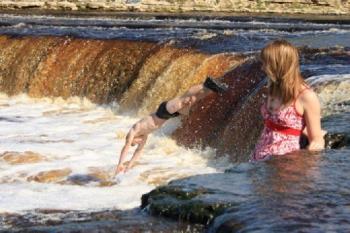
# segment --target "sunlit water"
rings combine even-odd
[[[121,115],[117,113],[118,105],[98,106],[93,104],[86,99],[72,98],[65,100],[58,98],[33,99],[23,95],[12,97],[0,95],[0,140],[1,144],[0,151],[1,155],[0,160],[0,200],[0,210],[8,212],[28,210],[40,208],[52,209],[85,210],[95,210],[107,208],[126,209],[139,207],[141,195],[160,185],[172,180],[199,174],[222,172],[231,165],[225,157],[216,159],[214,151],[209,148],[203,151],[186,149],[177,145],[168,135],[180,124],[175,120],[171,120],[160,130],[151,135],[146,146],[144,154],[133,169],[126,173],[113,177],[113,171],[118,161],[120,151],[124,143],[126,133],[138,119],[127,114]],[[319,95],[323,105],[324,115],[331,115],[337,112],[341,115],[340,119],[348,117],[349,106],[344,103],[350,100],[348,90],[350,78],[348,75],[336,76],[327,76],[311,77],[310,84],[324,83]],[[341,127],[343,133],[347,133],[348,124],[344,121]],[[333,130],[341,130],[333,126],[335,122],[331,121],[327,128]],[[35,153],[34,160],[27,157]],[[333,85],[324,86],[328,81]],[[58,173],[46,173],[58,170]],[[56,203],[65,203],[58,207]],[[15,160],[21,156],[23,160]],[[131,149],[129,156],[133,155]]]
[[[49,15],[43,16],[3,14],[0,17],[0,34],[17,35],[34,35],[69,36],[85,38],[106,39],[121,39],[154,41],[162,43],[167,42],[175,43],[180,46],[189,46],[198,48],[202,50],[215,53],[232,51],[239,52],[255,51],[261,49],[268,41],[280,38],[288,39],[298,46],[308,46],[317,48],[338,46],[349,47],[350,43],[350,25],[346,23],[331,22],[327,23],[319,23],[310,21],[272,18],[268,19],[260,18],[236,17],[214,18],[194,17],[184,18],[180,17],[132,16],[88,16],[69,16]]]
[[[142,156],[134,168],[125,174],[112,177],[113,171],[117,163],[126,133],[139,118],[130,112],[119,113],[117,103],[99,107],[85,99],[73,98],[66,100],[59,98],[32,99],[24,95],[9,97],[1,94],[0,99],[0,213],[22,213],[28,210],[43,209],[80,210],[87,213],[107,209],[116,209],[125,210],[139,207],[141,195],[169,181],[194,175],[223,173],[226,169],[237,165],[229,162],[227,158],[215,158],[215,152],[209,148],[205,150],[186,149],[177,145],[168,135],[179,125],[179,120],[171,120],[160,130],[151,135]],[[258,50],[269,41],[278,38],[285,38],[300,46],[306,45],[316,47],[350,46],[350,25],[303,23],[298,21],[280,22],[214,20],[204,21],[192,19],[137,19],[83,18],[48,16],[33,17],[25,16],[1,15],[0,34],[19,35],[38,35],[75,36],[84,38],[150,40],[162,43],[173,43],[180,46],[189,46],[214,53],[223,52],[250,52]],[[323,110],[323,127],[330,132],[340,132],[350,136],[349,122],[350,118],[350,74],[349,65],[344,61],[339,60],[332,64],[316,63],[302,64],[302,69],[313,71],[313,76],[308,80],[319,94]],[[338,151],[328,151],[321,156],[322,166],[329,167],[326,171],[337,169],[348,149]],[[248,169],[235,171],[244,180],[235,184],[236,189],[245,189],[244,183],[249,181]],[[251,227],[256,226],[250,221],[251,211],[255,208],[253,203],[251,209],[238,212]],[[335,164],[328,162],[327,156],[331,156],[341,154]],[[268,188],[272,183],[266,178],[260,188]],[[231,182],[230,177],[222,174],[223,181],[227,183]],[[208,180],[196,181],[198,185],[205,184]],[[322,183],[322,176],[316,181]],[[335,172],[335,180],[340,175]],[[242,166],[255,166],[243,164]]]

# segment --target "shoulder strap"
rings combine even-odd
[[[306,87],[300,91],[295,99],[293,103],[293,107],[298,116],[302,117],[302,115],[297,111],[296,106],[296,102],[300,95],[305,91],[309,89],[310,89],[310,87]]]
[[[306,87],[300,91],[297,96],[294,100],[294,106],[297,100],[303,92],[310,89],[310,87]]]

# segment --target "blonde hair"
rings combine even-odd
[[[288,42],[284,40],[277,40],[272,42],[262,49],[260,56],[263,64],[263,68],[270,80],[269,87],[269,95],[271,96],[280,98],[283,104],[285,105],[293,101],[297,96],[302,86],[305,85],[305,82],[301,75],[300,71],[299,58],[299,54],[297,48]]]

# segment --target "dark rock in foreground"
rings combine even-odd
[[[172,218],[173,219],[183,220],[195,223],[206,225],[216,216],[222,213],[226,209],[233,204],[228,200],[219,201],[216,199],[212,202],[208,200],[206,201],[200,199],[207,195],[218,195],[219,190],[212,190],[204,188],[187,187],[185,188],[181,186],[174,185],[170,185],[165,187],[160,187],[142,196],[142,208],[148,207],[149,212],[154,215],[159,215]]]
[[[348,177],[350,167],[349,148],[339,150],[328,150],[318,153],[309,153],[305,151],[281,157],[276,157],[264,162],[236,164],[224,173],[201,175],[171,182],[166,186],[160,187],[142,196],[142,208],[146,208],[152,215],[168,217],[177,220],[203,224],[207,227],[208,232],[321,232],[326,228],[334,232],[347,232],[350,228],[350,209],[344,207],[350,204],[350,193]]]

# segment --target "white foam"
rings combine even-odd
[[[350,74],[338,74],[334,75],[322,75],[309,77],[307,80],[309,84],[313,86],[318,84],[327,82],[332,81],[345,82],[350,80]]]
[[[339,74],[335,75],[326,75],[314,76],[307,79],[308,83],[317,91],[321,104],[322,108],[322,114],[323,116],[335,114],[338,112],[350,111],[348,104],[344,105],[343,103],[350,101],[350,74]]]
[[[213,151],[209,149],[204,151],[189,150],[179,146],[167,136],[174,130],[177,121],[169,121],[165,127],[151,136],[146,146],[144,155],[139,159],[140,163],[127,173],[119,175],[113,181],[118,184],[101,188],[97,183],[91,182],[81,186],[55,183],[41,183],[33,181],[28,181],[28,177],[34,176],[41,172],[68,168],[73,172],[68,176],[87,175],[91,168],[98,169],[108,174],[112,174],[118,160],[120,150],[124,142],[124,137],[131,125],[139,119],[126,115],[116,115],[110,106],[96,106],[85,99],[73,98],[66,100],[60,98],[52,99],[48,98],[38,99],[33,99],[23,95],[12,97],[0,94],[0,153],[7,151],[14,151],[19,152],[30,151],[38,153],[44,156],[47,160],[41,162],[12,165],[0,159],[0,212],[19,212],[38,208],[84,210],[112,208],[125,209],[139,207],[141,195],[153,189],[156,184],[162,184],[173,179],[199,174],[223,171],[229,164],[225,158],[215,160]]]

